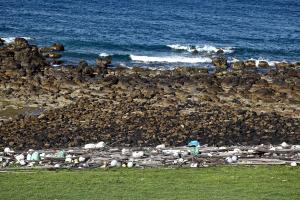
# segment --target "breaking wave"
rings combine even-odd
[[[4,43],[10,43],[14,42],[14,41],[16,37],[3,37],[5,38],[0,38],[2,39],[6,42]],[[31,40],[31,38],[29,37],[20,37],[18,38],[23,38],[27,40]]]
[[[186,45],[175,44],[171,45],[166,45],[172,49],[179,50],[181,50],[190,52],[194,52],[196,49],[199,52],[215,53],[220,49],[224,51],[224,53],[233,53],[234,51],[232,47],[217,48],[217,47],[209,45],[200,46],[198,45],[192,46],[194,45]]]
[[[130,55],[130,59],[133,61],[137,61],[147,63],[153,62],[157,62],[178,63],[207,63],[211,62],[211,60],[210,58],[202,57],[191,57],[173,56],[158,57],[154,56],[146,56]]]

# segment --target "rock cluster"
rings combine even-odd
[[[37,46],[33,45],[29,45],[28,41],[23,38],[16,38],[14,43],[6,45],[0,49],[0,68],[1,72],[6,74],[8,76],[11,74],[17,73],[21,76],[27,76],[25,75],[31,76],[42,71],[43,67],[47,66],[47,62],[46,62],[44,57],[40,54]]]
[[[184,145],[191,136],[191,132],[197,132],[197,139],[211,145],[258,144],[265,143],[276,144],[283,141],[294,144],[300,143],[300,128],[300,69],[298,64],[278,64],[274,67],[267,67],[266,62],[258,65],[267,69],[263,74],[252,60],[241,61],[237,64],[227,62],[221,51],[219,57],[214,63],[219,66],[210,74],[207,69],[182,67],[172,70],[152,70],[140,68],[129,69],[120,67],[110,68],[111,57],[98,57],[94,66],[82,61],[76,66],[64,65],[58,68],[51,67],[48,61],[37,47],[29,44],[26,40],[16,39],[15,43],[0,48],[0,91],[2,95],[0,100],[0,117],[2,112],[7,112],[12,106],[21,107],[25,110],[30,106],[31,112],[24,112],[11,118],[0,121],[0,148],[8,146],[18,149],[32,148],[73,147],[101,140],[107,141],[112,146],[153,146],[163,143],[172,146]],[[50,48],[52,53],[65,48],[57,44]]]

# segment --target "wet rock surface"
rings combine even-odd
[[[19,112],[9,118],[0,116],[0,149],[8,146],[17,149],[29,149],[75,147],[89,142],[106,141],[112,146],[153,146],[163,143],[172,146],[185,145],[193,131],[197,131],[197,139],[206,144],[219,146],[226,145],[279,144],[282,140],[292,144],[300,143],[300,68],[295,64],[279,64],[274,68],[262,63],[259,68],[251,61],[241,61],[231,64],[222,59],[216,60],[216,70],[212,72],[202,68],[188,68],[182,67],[166,71],[137,68],[130,69],[121,67],[111,68],[111,57],[98,57],[94,66],[82,61],[77,65],[64,65],[54,68],[46,58],[43,52],[51,52],[51,48],[40,49],[21,39],[16,39],[15,43],[4,45],[0,50],[0,106],[1,112],[9,112],[12,107],[31,111]],[[265,73],[260,73],[260,68],[267,69]],[[62,48],[57,45],[57,50]]]

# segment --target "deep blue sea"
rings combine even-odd
[[[8,41],[17,36],[30,38],[31,43],[42,45],[49,45],[55,42],[63,43],[66,49],[63,59],[69,62],[77,62],[81,59],[86,59],[91,63],[95,63],[95,58],[100,55],[113,55],[113,64],[135,65],[153,67],[163,66],[164,67],[189,65],[200,66],[206,66],[211,60],[211,56],[221,47],[229,59],[251,59],[274,61],[300,61],[300,0],[172,0],[64,0],[56,1],[46,0],[0,0],[0,36]],[[197,49],[197,54],[192,54],[192,49]]]

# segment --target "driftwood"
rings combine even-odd
[[[28,169],[45,169],[70,168],[74,169],[79,168],[110,167],[115,167],[119,166],[128,167],[187,167],[194,163],[198,163],[198,166],[231,165],[295,165],[300,164],[300,145],[293,145],[275,146],[277,147],[260,145],[258,146],[241,146],[219,147],[212,147],[202,146],[199,150],[199,156],[192,156],[189,152],[189,147],[171,147],[155,148],[151,147],[121,148],[113,148],[105,147],[98,149],[72,148],[64,149],[65,157],[57,157],[58,149],[39,150],[35,151],[42,155],[41,160],[26,160],[26,155],[31,152],[0,152],[0,168],[7,170],[13,166],[13,169],[27,170]],[[17,158],[21,153],[24,158],[21,162]],[[237,157],[237,160],[230,158]]]

